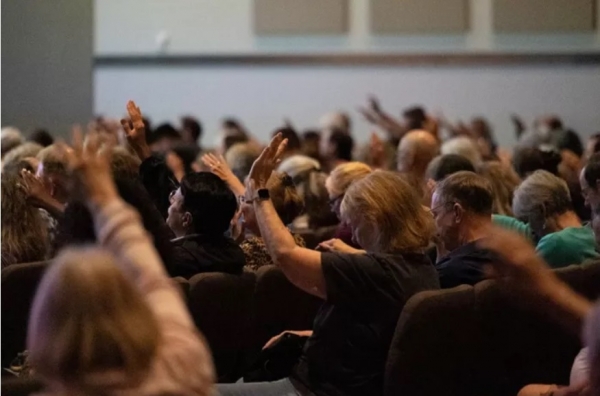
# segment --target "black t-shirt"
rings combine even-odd
[[[388,352],[400,313],[408,299],[414,294],[424,290],[439,289],[438,277],[434,267],[426,256],[421,254],[387,255],[321,253],[322,269],[326,283],[327,299],[315,318],[312,337],[307,341],[303,355],[292,376],[293,383],[301,390],[306,389],[318,396],[357,395],[382,395],[384,368]]]
[[[168,268],[168,272],[170,276],[175,277],[180,276],[188,279],[199,273],[210,272],[222,272],[232,274],[241,274],[246,263],[244,251],[232,239],[221,235],[211,236],[194,234],[172,240],[174,247],[174,256]]]
[[[480,248],[477,244],[477,240],[466,244],[452,251],[445,257],[435,264],[440,280],[440,284],[442,288],[450,288],[464,284],[473,285],[484,280],[483,266],[498,259],[493,252]]]

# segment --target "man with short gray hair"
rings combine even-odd
[[[480,248],[477,242],[486,236],[492,220],[493,193],[489,182],[483,177],[473,172],[465,171],[460,171],[445,178],[437,185],[433,194],[431,209],[436,224],[438,256],[435,265],[438,271],[442,288],[449,288],[464,284],[472,285],[484,279],[483,266],[491,261],[496,260],[496,256],[488,250]]]

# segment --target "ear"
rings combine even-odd
[[[455,203],[453,206],[453,210],[455,215],[455,223],[459,223],[462,222],[462,221],[465,211],[459,203]]]
[[[193,220],[192,216],[189,212],[185,212],[182,216],[182,226],[185,228],[189,228],[192,226]]]

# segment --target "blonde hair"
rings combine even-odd
[[[25,142],[12,150],[5,155],[3,162],[3,168],[14,163],[16,163],[29,157],[35,158],[38,154],[43,148],[42,146],[36,143],[32,142]]]
[[[126,388],[138,385],[148,372],[156,354],[160,339],[159,326],[149,306],[140,293],[117,266],[114,257],[107,251],[93,247],[66,249],[56,258],[45,274],[37,290],[32,307],[27,338],[27,344],[33,369],[42,379],[86,394],[105,393],[108,388]]]
[[[41,150],[37,155],[37,159],[40,161],[44,168],[44,171],[54,173],[63,176],[67,176],[67,158],[65,154],[55,143]]]
[[[353,227],[359,225],[365,227],[365,235],[369,235],[370,240],[368,244],[361,241],[361,245],[369,250],[380,252],[413,252],[422,251],[429,243],[433,235],[433,217],[421,206],[419,194],[397,173],[386,171],[376,170],[369,175],[351,185],[347,191],[341,205],[342,217]]]
[[[291,224],[302,212],[304,208],[304,201],[297,191],[292,179],[289,175],[279,172],[273,172],[267,182],[267,187],[270,194],[270,198],[277,213],[284,224]]]
[[[113,148],[111,159],[111,168],[114,178],[139,178],[139,168],[141,164],[141,160],[135,155],[131,153],[123,146],[118,146]]]
[[[521,182],[520,178],[512,168],[508,167],[497,161],[483,162],[478,168],[478,173],[487,179],[492,187],[493,197],[493,213],[509,216],[513,217],[512,205],[514,192]]]
[[[227,150],[224,156],[226,162],[238,179],[244,182],[244,180],[249,173],[254,162],[262,152],[254,145],[247,143],[236,143]]]
[[[372,171],[371,167],[361,162],[349,162],[337,166],[332,171],[326,181],[326,185],[329,191],[333,195],[340,195],[345,193],[352,183],[363,178],[371,173]]]
[[[2,267],[12,264],[40,261],[46,259],[49,252],[49,240],[47,227],[38,209],[30,205],[27,201],[25,194],[17,184],[21,181],[19,174],[9,173],[3,173],[1,179],[1,261]]]

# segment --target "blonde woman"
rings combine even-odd
[[[110,174],[109,150],[100,149],[97,135],[92,135],[83,150],[79,139],[69,157],[75,180],[93,216],[100,246],[66,250],[58,257],[43,278],[35,297],[30,318],[27,341],[31,365],[36,374],[46,385],[48,395],[210,395],[214,376],[210,355],[202,339],[195,328],[177,288],[168,277],[137,213],[120,199]],[[134,127],[143,121],[133,118]]]
[[[497,161],[491,161],[489,162],[483,162],[478,168],[478,173],[489,181],[492,187],[494,200],[493,203],[493,213],[513,217],[512,204],[514,192],[521,182],[520,178],[512,168],[508,167]]]
[[[302,334],[310,335],[298,364],[288,378],[273,382],[241,384],[222,384],[217,386],[219,395],[237,395],[290,396],[299,394],[382,395],[385,362],[398,317],[408,298],[419,291],[439,288],[438,276],[433,266],[423,253],[433,233],[433,222],[430,214],[422,209],[417,195],[399,175],[391,172],[377,171],[356,182],[347,190],[341,205],[341,218],[351,225],[355,238],[366,251],[360,254],[321,252],[299,247],[279,217],[268,192],[267,183],[287,143],[280,135],[276,135],[254,164],[246,184],[246,202],[252,202],[261,235],[273,260],[290,282],[300,289],[323,300],[323,304],[315,320],[313,330]]]
[[[326,181],[325,185],[329,196],[329,204],[331,209],[341,220],[341,203],[346,192],[352,183],[361,179],[369,175],[372,171],[371,167],[361,162],[351,162],[342,164],[333,169]],[[343,222],[338,226],[333,239],[338,239],[350,246],[358,248],[358,245],[352,241],[352,231],[348,225]]]

